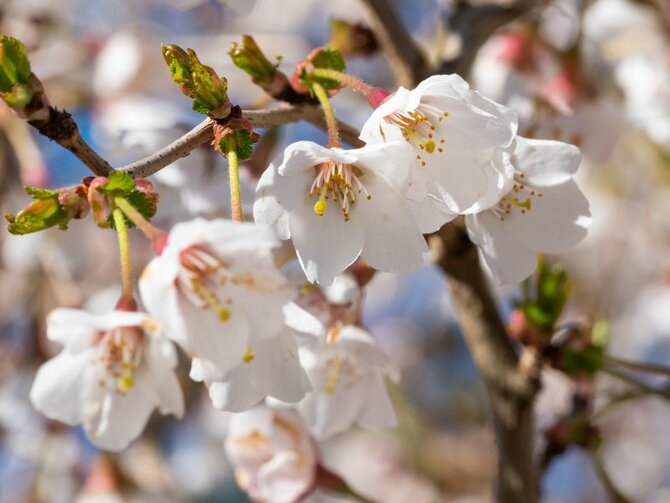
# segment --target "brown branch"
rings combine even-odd
[[[142,159],[122,167],[118,169],[139,177],[146,177],[151,175],[179,159],[188,156],[194,149],[212,140],[214,121],[210,119],[206,119],[190,131],[159,151]],[[250,121],[255,128],[264,128],[273,127],[303,120],[310,122],[320,128],[325,130],[325,122],[322,111],[318,106],[310,105],[285,105],[274,109],[252,110],[243,111],[243,116]],[[362,142],[358,138],[358,133],[356,129],[340,121],[338,125],[343,140],[353,146],[361,146]]]
[[[362,0],[371,15],[370,27],[389,64],[399,85],[411,88],[416,84],[427,71],[427,66],[425,58],[418,48],[407,29],[401,22],[387,0]]]
[[[445,226],[429,239],[434,246],[437,241],[439,257],[438,263],[445,272],[451,289],[454,306],[464,337],[486,386],[491,401],[494,426],[499,454],[496,501],[507,503],[532,503],[538,501],[539,496],[536,464],[533,455],[534,422],[533,411],[533,400],[538,388],[537,363],[522,366],[502,321],[480,265],[476,246],[467,238],[462,219]]]
[[[28,121],[30,125],[36,128],[39,133],[54,141],[74,154],[95,174],[99,176],[105,176],[110,174],[113,170],[109,163],[99,156],[82,138],[76,123],[70,114],[64,110],[60,111],[52,107],[44,108],[45,114],[45,118],[32,119]]]
[[[457,58],[443,63],[437,73],[446,74],[456,73],[462,76],[466,77],[470,74],[470,70],[480,48],[491,36],[495,32],[503,26],[526,14],[539,4],[539,0],[521,0],[508,5],[488,4],[476,5],[462,0],[457,3],[450,21],[453,30],[459,34],[461,41],[461,51]]]

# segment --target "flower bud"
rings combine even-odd
[[[212,144],[225,158],[232,149],[237,153],[238,159],[243,160],[250,158],[253,152],[253,144],[259,140],[259,135],[253,131],[253,126],[248,120],[243,118],[239,110],[237,110],[232,113],[238,116],[230,120],[224,125],[218,125],[214,127],[214,139]]]
[[[0,92],[7,93],[14,91],[14,85],[25,86],[29,83],[31,72],[30,64],[26,54],[25,46],[17,39],[4,35],[0,35]]]
[[[358,23],[353,24],[341,19],[333,19],[331,22],[331,36],[329,46],[339,51],[345,55],[369,55],[374,53],[379,47],[374,35],[370,29],[362,24]]]
[[[253,82],[260,86],[263,86],[271,84],[277,72],[277,65],[269,61],[251,36],[247,35],[243,35],[241,44],[232,43],[229,53],[234,64],[252,77]]]
[[[86,216],[90,209],[90,204],[88,200],[87,188],[83,185],[78,185],[76,186],[63,188],[58,191],[58,201],[63,211],[68,218],[80,219]]]
[[[162,46],[162,52],[171,74],[174,82],[179,86],[182,93],[194,100],[192,108],[196,111],[218,119],[226,118],[230,114],[231,106],[227,96],[227,80],[219,76],[212,68],[202,64],[192,49],[186,51],[175,45]]]

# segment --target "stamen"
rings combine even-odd
[[[538,197],[542,197],[544,194],[536,189],[531,189],[526,183],[524,173],[516,172],[513,177],[514,183],[510,192],[502,198],[498,204],[490,210],[499,220],[504,221],[507,216],[511,215],[515,207],[522,215],[532,211],[533,198]]]
[[[395,125],[400,129],[405,140],[413,145],[420,152],[415,155],[421,166],[426,166],[426,162],[421,153],[432,154],[437,150],[437,153],[443,153],[445,140],[439,137],[435,138],[437,130],[436,124],[442,122],[449,114],[429,105],[421,104],[418,109],[408,112],[397,112],[390,115],[385,118],[387,122]]]
[[[242,359],[244,363],[250,363],[255,357],[250,345],[247,345],[246,351]]]
[[[358,195],[365,195],[366,199],[370,200],[371,196],[367,191],[360,179],[363,175],[362,171],[355,166],[332,161],[315,166],[318,172],[310,188],[309,197],[319,194],[319,198],[313,206],[314,212],[320,216],[324,215],[328,207],[326,200],[331,199],[340,206],[345,222],[350,219],[350,208],[356,204]]]
[[[327,381],[324,389],[327,394],[332,395],[336,388],[339,381],[342,364],[343,360],[340,355],[336,355],[332,361],[332,367]]]

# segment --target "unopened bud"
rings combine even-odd
[[[186,51],[175,45],[162,46],[162,52],[171,74],[174,82],[179,86],[182,93],[194,100],[192,108],[196,111],[218,119],[226,118],[230,114],[231,106],[227,96],[227,80],[220,76],[210,67],[202,64],[192,49]]]
[[[0,35],[0,92],[5,93],[11,92],[16,85],[23,86],[28,84],[31,73],[31,69],[29,61],[27,57],[25,46],[17,39],[4,35]]]
[[[58,201],[65,214],[68,218],[79,219],[87,215],[90,209],[90,204],[88,200],[87,188],[83,185],[76,185],[78,186],[63,188],[58,191]]]
[[[333,19],[331,22],[331,31],[330,46],[345,55],[369,55],[378,50],[378,44],[372,31],[367,27],[359,23],[353,24],[341,19]]]
[[[243,35],[241,45],[233,42],[229,53],[234,64],[251,76],[254,83],[261,86],[268,85],[273,82],[277,69],[277,65],[272,63],[264,54],[251,36],[247,35]]]

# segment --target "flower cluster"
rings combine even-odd
[[[282,158],[270,165],[258,184],[254,215],[256,222],[273,226],[282,239],[292,239],[307,278],[326,285],[359,257],[375,269],[398,273],[414,270],[422,264],[426,245],[422,233],[434,232],[459,215],[465,215],[470,238],[479,246],[496,280],[502,284],[521,281],[533,272],[537,253],[561,253],[583,240],[590,220],[588,202],[572,179],[581,161],[578,148],[561,142],[526,139],[517,135],[517,114],[474,91],[457,74],[429,77],[413,90],[400,88],[377,107],[362,128],[361,138],[367,145],[356,150],[326,149],[310,142],[299,142],[287,147]]]
[[[190,379],[204,383],[215,408],[234,413],[226,446],[239,483],[254,500],[293,503],[315,487],[319,467],[316,444],[357,427],[375,429],[395,426],[397,419],[386,385],[399,379],[398,371],[360,321],[363,282],[341,274],[360,257],[373,269],[399,273],[421,268],[428,248],[423,234],[438,231],[445,223],[463,215],[470,239],[478,246],[495,279],[501,283],[518,282],[533,273],[537,253],[559,253],[577,244],[585,235],[590,218],[588,203],[572,178],[580,163],[579,149],[566,143],[518,137],[516,114],[481,95],[456,75],[430,77],[413,90],[401,88],[380,101],[361,131],[364,147],[346,151],[334,140],[328,148],[306,141],[294,143],[260,176],[253,222],[197,219],[174,226],[168,235],[138,220],[152,239],[157,256],[147,265],[139,281],[140,298],[148,314],[135,312],[131,281],[124,281],[124,295],[116,312],[96,317],[77,310],[56,310],[48,320],[48,337],[65,345],[63,352],[40,368],[31,396],[34,403],[46,416],[72,424],[83,424],[90,439],[104,449],[122,449],[139,435],[154,408],[181,417],[185,404],[174,372],[177,362],[174,342],[190,357]],[[277,264],[281,241],[291,238],[307,280],[325,286],[310,298]],[[104,192],[100,197],[113,204],[120,244],[125,238],[125,218],[139,218],[125,199]],[[130,274],[128,261],[121,253],[125,280]]]

